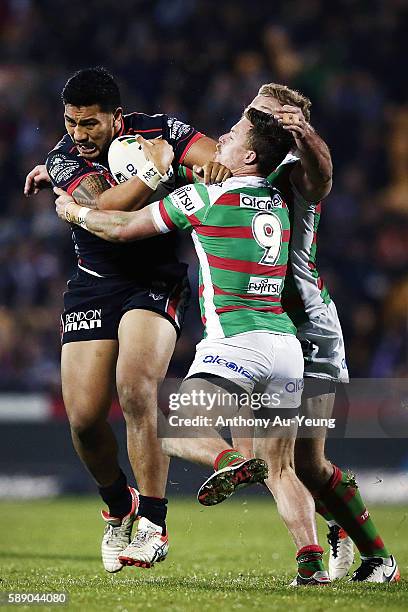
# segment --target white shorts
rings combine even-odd
[[[346,383],[349,381],[348,371],[345,354],[345,349],[342,331],[335,304],[331,301],[326,310],[313,319],[306,322],[298,327],[297,337],[301,343],[304,359],[304,377],[320,378]]]
[[[299,342],[294,335],[276,334],[266,331],[252,331],[235,335],[227,338],[210,340],[205,339],[197,344],[195,357],[186,377],[186,379],[204,372],[233,382],[248,393],[252,393],[256,384],[260,384],[263,392],[276,399],[275,408],[296,408],[300,405],[303,386],[303,369],[304,365],[301,347]]]

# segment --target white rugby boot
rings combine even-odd
[[[124,567],[118,559],[119,554],[127,547],[131,540],[131,536],[133,524],[136,519],[137,513],[139,506],[139,493],[135,488],[129,487],[132,498],[132,506],[129,514],[122,518],[112,517],[105,511],[101,511],[102,517],[106,524],[101,546],[102,558],[104,569],[111,574],[119,571]]]
[[[400,581],[400,573],[394,557],[392,555],[388,558],[374,557],[361,558],[362,563],[349,580],[351,582],[359,582],[388,583]]]
[[[344,530],[336,524],[329,527],[329,531],[327,538],[330,547],[329,566],[329,576],[332,581],[342,578],[347,575],[354,561],[354,544],[352,540]]]
[[[331,583],[328,573],[324,570],[325,571],[317,571],[313,573],[310,577],[304,578],[298,574],[290,584],[289,586],[323,586],[330,585]]]
[[[134,566],[145,568],[151,568],[156,562],[160,562],[165,560],[167,556],[169,547],[168,542],[168,535],[163,535],[161,527],[153,523],[143,516],[139,520],[137,532],[134,538],[119,556],[119,560],[123,565]]]

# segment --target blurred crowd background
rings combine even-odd
[[[118,77],[126,110],[174,115],[213,137],[223,133],[238,117],[261,83],[276,81],[298,89],[312,99],[312,123],[329,144],[334,159],[334,188],[324,204],[319,240],[319,268],[337,305],[344,331],[350,372],[354,377],[398,377],[407,376],[408,234],[408,110],[406,94],[406,55],[403,47],[408,4],[406,0],[281,0],[249,3],[243,0],[124,0],[120,2],[97,0],[0,0],[0,391],[59,391],[59,319],[65,283],[75,267],[69,228],[56,217],[50,190],[26,200],[22,192],[26,172],[43,160],[64,132],[60,91],[73,70],[93,65],[104,65]],[[197,314],[192,308],[172,366],[172,372],[183,375],[201,331]],[[182,255],[194,266],[194,255],[188,240],[182,245]]]

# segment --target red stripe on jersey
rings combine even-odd
[[[285,277],[287,265],[274,266],[266,265],[254,262],[233,259],[225,258],[207,254],[207,258],[210,266],[215,268],[257,275],[262,275],[270,277],[280,276]]]
[[[183,168],[185,168],[186,178],[191,182],[195,181],[194,180],[194,176],[193,172],[190,168],[186,167]]]
[[[217,237],[221,238],[223,237],[240,238],[244,238],[253,239],[254,237],[251,227],[229,227],[207,226],[200,226],[195,228],[197,233],[201,235],[212,237]],[[282,230],[282,242],[289,242],[290,236],[290,230]]]
[[[138,134],[141,133],[158,132],[162,132],[162,128],[155,128],[143,130],[137,130],[133,128],[131,128],[132,131]]]
[[[215,204],[220,205],[239,206],[240,199],[239,198],[239,194],[223,194],[223,195],[219,197]]]
[[[172,230],[176,228],[176,226],[173,222],[168,214],[163,202],[163,200],[160,200],[159,205],[159,211],[163,221],[170,230]]]
[[[253,238],[252,227],[228,227],[206,226],[200,226],[196,228],[195,227],[196,233],[204,236],[215,237],[247,238]]]
[[[186,146],[186,147],[180,156],[179,163],[181,164],[185,158],[187,153],[192,145],[196,142],[201,138],[204,137],[202,133],[197,132],[191,139]]]
[[[229,312],[237,310],[247,310],[265,312],[271,312],[275,314],[283,314],[284,310],[280,306],[272,307],[254,307],[242,305],[237,305],[235,306],[228,306],[217,308],[216,311],[217,314],[221,314],[225,312]]]
[[[321,213],[321,202],[320,202],[316,205],[315,210],[315,212],[319,214]]]
[[[204,289],[204,285],[202,283],[199,287],[198,292],[199,297],[202,297]]]
[[[200,226],[201,222],[195,215],[186,215],[187,218],[190,222],[192,226],[196,229],[197,226]]]
[[[66,189],[67,193],[71,196],[73,192],[78,186],[82,181],[85,178],[92,175],[96,175],[100,176],[101,173],[94,170],[82,175],[73,181]]]
[[[240,294],[231,292],[227,292],[215,285],[213,285],[214,293],[216,295],[223,295],[245,299],[252,300],[250,299],[261,301],[276,302],[280,302],[281,300],[280,296],[267,296],[252,294]]]

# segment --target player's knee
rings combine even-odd
[[[326,477],[329,478],[332,470],[330,463],[326,460],[324,456],[309,453],[296,449],[295,458],[295,464],[296,474],[306,487],[313,490],[319,487]]]
[[[294,472],[294,468],[293,445],[283,440],[275,440],[271,449],[270,447],[268,454],[262,458],[267,460],[268,465],[269,479],[273,482],[278,481],[287,476],[288,472]]]
[[[156,381],[149,377],[143,376],[136,379],[119,381],[117,387],[120,404],[124,414],[125,418],[142,418],[146,413],[150,413],[152,409],[156,409],[157,403],[157,393],[158,385]]]
[[[98,437],[100,426],[101,428],[101,420],[93,415],[87,414],[83,412],[78,412],[74,414],[70,414],[69,419],[72,436],[82,442],[87,444],[92,443],[93,439]]]

